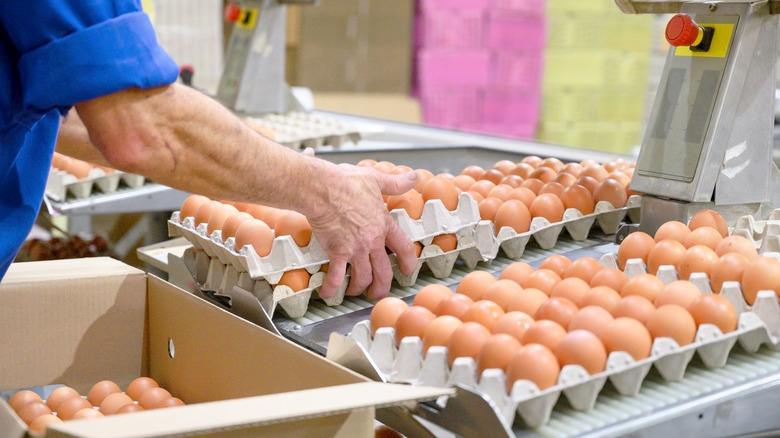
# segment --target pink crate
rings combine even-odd
[[[481,47],[483,40],[485,13],[480,10],[444,10],[436,12],[425,12],[416,16],[416,46],[423,48],[450,48]]]
[[[481,91],[476,88],[457,87],[457,88],[437,87],[421,91],[420,100],[423,118],[426,124],[443,127],[457,127],[462,125],[478,123],[482,118]]]
[[[544,56],[543,50],[494,50],[491,71],[491,86],[505,88],[517,91],[528,92],[537,92],[541,91]]]
[[[440,12],[447,9],[468,10],[485,10],[490,8],[491,4],[491,0],[418,0],[418,6],[419,10],[425,10],[435,12]]]
[[[483,122],[505,125],[513,125],[518,123],[527,124],[535,124],[539,117],[541,98],[540,100],[541,93],[525,93],[504,89],[490,89],[484,93],[483,104]]]
[[[491,10],[487,16],[485,40],[487,47],[498,49],[509,49],[538,50],[545,48],[546,38],[546,23],[543,18],[535,17],[529,17],[521,13],[504,10]]]
[[[417,85],[421,91],[431,88],[438,88],[450,86],[467,86],[472,87],[485,86],[489,83],[491,58],[489,51],[484,49],[454,50],[422,49],[417,52]]]
[[[547,0],[492,0],[491,5],[491,9],[505,9],[514,12],[519,12],[528,17],[544,17],[546,10]]]

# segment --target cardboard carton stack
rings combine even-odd
[[[421,103],[424,122],[429,125],[517,137],[534,138],[539,112],[546,24],[545,15],[545,0],[420,0],[418,4],[415,26],[415,91]]]
[[[647,91],[654,43],[653,15],[625,15],[612,2],[604,0],[549,0],[547,9],[548,29],[542,107],[538,140],[617,153],[627,153],[641,142],[648,95]]]

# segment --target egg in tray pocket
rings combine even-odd
[[[55,152],[53,157],[52,164],[45,190],[46,195],[55,201],[64,202],[69,199],[84,199],[98,193],[113,193],[122,188],[138,188],[148,182],[144,176],[117,171],[111,168],[98,165],[66,156]]]

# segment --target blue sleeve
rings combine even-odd
[[[19,53],[18,67],[22,86],[23,106],[26,111],[40,114],[55,108],[65,111],[74,104],[125,89],[135,87],[146,88],[170,84],[178,78],[178,66],[159,44],[149,18],[141,9],[138,1],[117,0],[113,1],[89,0],[68,1],[56,0],[3,0],[0,10],[0,24],[4,27]]]

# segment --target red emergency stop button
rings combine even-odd
[[[241,10],[240,6],[237,4],[232,2],[225,5],[224,16],[224,20],[231,23],[236,21],[240,18]]]
[[[688,14],[677,14],[671,18],[666,27],[665,35],[668,42],[673,46],[697,46],[701,41],[705,32]]]

